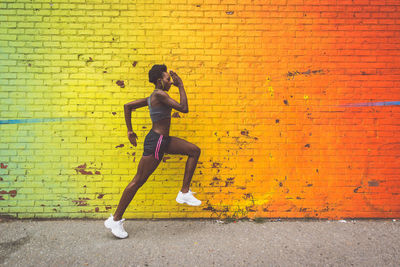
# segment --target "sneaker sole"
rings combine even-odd
[[[181,201],[176,199],[177,203],[182,204],[186,204],[192,206],[200,206],[201,204],[202,203],[197,204],[193,204],[185,201]]]

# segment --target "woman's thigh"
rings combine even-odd
[[[142,156],[142,157],[138,165],[136,179],[140,179],[141,181],[145,182],[150,175],[155,171],[158,166],[160,162],[159,160],[155,159],[154,155],[149,155],[151,156]]]
[[[196,155],[200,154],[200,148],[195,145],[183,139],[175,137],[170,137],[170,141],[167,148],[165,152],[168,154],[172,154],[191,155]]]

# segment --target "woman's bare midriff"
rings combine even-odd
[[[168,136],[169,136],[170,125],[171,123],[171,118],[166,118],[164,119],[163,119],[153,123],[152,130],[157,133],[161,135]]]

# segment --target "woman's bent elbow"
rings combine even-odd
[[[189,111],[189,109],[187,105],[183,107],[182,113],[188,113]]]
[[[127,112],[128,112],[132,110],[131,106],[130,106],[127,104],[125,104],[124,107],[124,111]]]

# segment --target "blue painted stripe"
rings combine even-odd
[[[388,101],[386,102],[377,102],[361,103],[351,104],[339,105],[342,107],[357,107],[374,106],[393,106],[400,105],[400,101]]]
[[[4,120],[0,120],[0,124],[13,124],[30,123],[38,123],[55,122],[59,122],[78,119],[80,118],[36,118],[34,119],[14,119]]]

